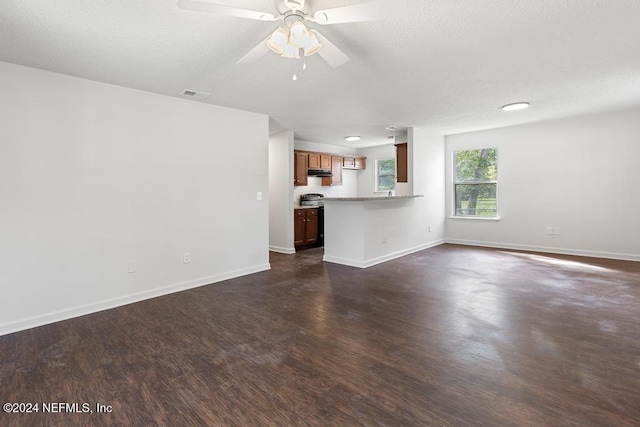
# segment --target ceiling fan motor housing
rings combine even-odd
[[[302,10],[305,6],[305,0],[285,0],[285,4],[290,10],[294,10],[294,11],[298,10]]]

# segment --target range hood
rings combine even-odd
[[[332,177],[332,175],[331,171],[327,170],[319,169],[308,169],[308,174],[309,176],[328,177]]]

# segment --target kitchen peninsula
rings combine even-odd
[[[412,195],[410,196],[353,197],[334,198],[328,196],[324,200],[325,212],[324,243],[324,261],[364,268],[420,250],[424,248],[420,243],[420,233],[427,231],[412,229],[414,215],[416,215],[415,200],[422,195]]]

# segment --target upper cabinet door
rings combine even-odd
[[[396,180],[400,183],[408,183],[408,148],[407,143],[401,143],[399,144],[395,144],[396,148],[396,170],[397,176]]]
[[[343,168],[345,169],[349,169],[362,170],[366,169],[366,157],[344,157],[343,160]]]
[[[321,167],[321,161],[320,157],[321,157],[319,153],[308,153],[308,168],[313,169],[320,169]]]
[[[343,185],[342,178],[343,158],[339,156],[331,156],[331,167],[332,177],[322,177],[322,186],[330,186]]]
[[[331,159],[332,157],[329,155],[320,155],[320,168],[323,169],[329,170],[332,168]]]
[[[343,167],[349,169],[353,169],[355,166],[355,161],[354,157],[344,157],[343,160]]]
[[[304,186],[308,185],[308,159],[309,157],[307,153],[295,152],[294,167],[294,186]]]

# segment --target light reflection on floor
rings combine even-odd
[[[564,267],[575,270],[582,270],[587,269],[602,272],[609,271],[611,272],[615,270],[583,262],[571,261],[572,260],[560,259],[555,257],[536,254],[505,251],[499,251],[499,252],[514,256],[523,258],[542,263],[544,263],[555,266]]]

